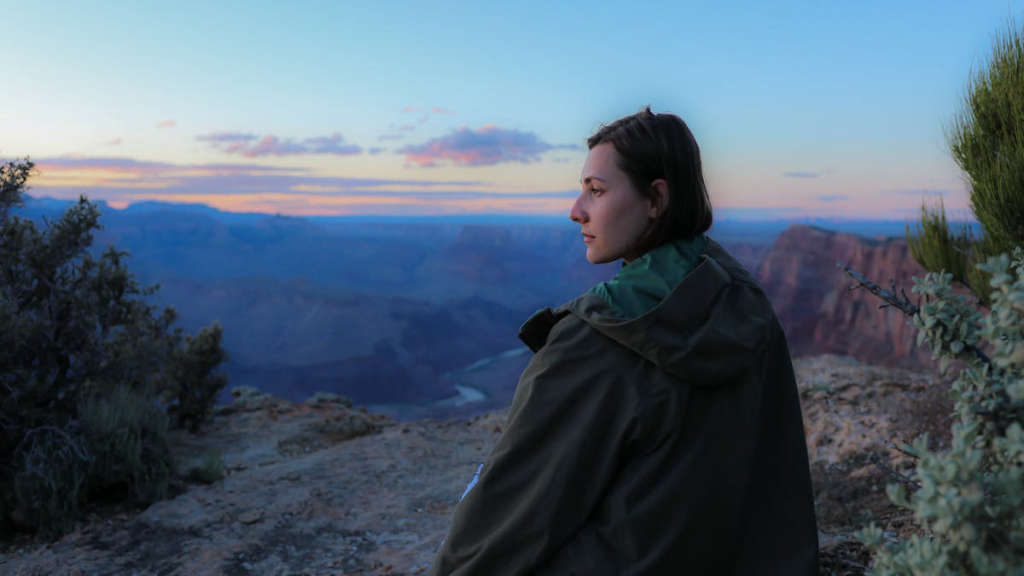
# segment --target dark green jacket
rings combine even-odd
[[[712,239],[694,269],[656,308],[627,321],[613,314],[606,299],[589,292],[559,307],[538,312],[521,327],[520,338],[536,353],[519,380],[505,430],[471,488],[456,508],[451,527],[430,574],[494,576],[528,574],[589,575],[762,574],[801,575],[817,573],[817,537],[808,462],[796,385],[784,334],[763,291],[742,267]]]

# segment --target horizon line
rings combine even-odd
[[[133,202],[127,202],[119,206],[104,199],[92,200],[86,197],[88,201],[117,212],[124,212],[152,206],[156,208],[203,210],[233,216],[260,216],[300,218],[315,220],[466,220],[480,219],[493,220],[539,220],[543,221],[568,220],[567,214],[542,212],[493,212],[383,213],[296,214],[278,211],[240,211],[228,210],[200,202],[177,202],[165,200],[146,199]],[[786,212],[796,212],[800,208],[792,207],[768,207],[744,206],[713,209],[716,214],[715,222],[851,222],[874,222],[905,223],[911,220],[919,220],[920,209],[915,209],[914,215],[875,217],[855,217],[828,214],[810,215],[786,214]],[[49,196],[35,196],[24,192],[24,199],[71,205],[78,200]],[[975,218],[963,219],[947,213],[947,222],[978,224]]]

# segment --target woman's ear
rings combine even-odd
[[[669,191],[667,183],[664,179],[657,179],[651,182],[651,187],[655,190],[656,194],[651,200],[651,205],[649,209],[649,217],[653,219],[664,213],[668,206],[669,202]]]

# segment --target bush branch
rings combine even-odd
[[[900,295],[896,294],[895,281],[890,282],[892,290],[887,290],[862,275],[848,266],[838,262],[836,266],[857,282],[854,286],[849,287],[850,292],[859,288],[863,288],[887,302],[880,307],[892,307],[898,309],[908,316],[912,317],[917,315],[920,311],[920,307],[909,300],[905,292],[900,289]],[[997,368],[982,350],[973,345],[964,343],[964,352],[972,354],[975,358],[992,370]]]
[[[885,462],[882,457],[877,454],[872,454],[870,458],[873,464],[885,473],[894,479],[904,484],[905,486],[912,487],[915,491],[921,488],[921,485],[910,477],[895,470]]]

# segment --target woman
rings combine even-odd
[[[588,140],[589,151],[581,176],[582,190],[569,215],[579,225],[590,263],[624,260],[619,275],[558,308],[539,311],[522,326],[519,336],[535,353],[518,384],[503,435],[460,502],[431,574],[441,575],[817,574],[817,536],[806,448],[797,391],[785,337],[765,295],[750,274],[717,244],[704,235],[713,221],[696,142],[681,118],[645,109],[602,128]]]

